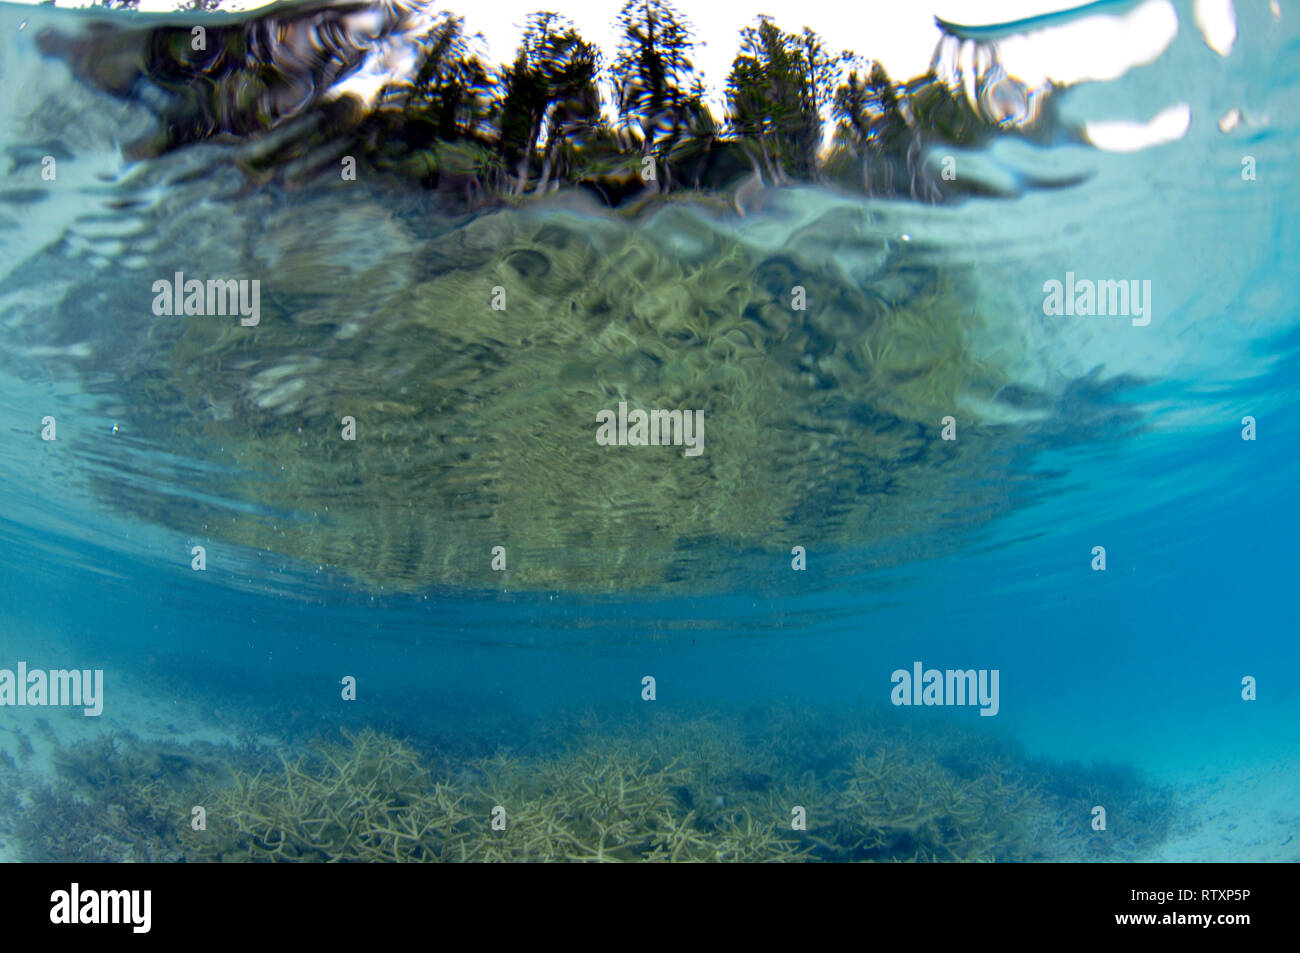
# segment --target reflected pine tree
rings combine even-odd
[[[617,17],[621,35],[618,53],[609,71],[625,150],[641,160],[627,170],[636,175],[634,192],[644,187],[661,192],[684,186],[699,188],[711,174],[715,176],[726,167],[726,149],[719,149],[720,129],[706,103],[706,88],[690,57],[695,46],[689,22],[668,0],[627,0]],[[652,159],[654,179],[643,177],[646,159]]]
[[[627,0],[617,18],[621,31],[620,47],[611,69],[617,108],[623,128],[631,132],[646,154],[663,155],[688,127],[688,115],[702,86],[686,89],[695,72],[689,54],[694,45],[686,21],[667,0]]]
[[[499,84],[500,103],[496,113],[499,132],[498,152],[508,184],[516,194],[535,188],[544,191],[562,178],[581,178],[586,150],[593,150],[592,159],[614,143],[601,114],[601,102],[596,80],[600,65],[599,48],[583,40],[571,23],[551,11],[531,14],[513,64],[503,70]]]
[[[496,80],[476,48],[482,37],[465,35],[463,19],[444,13],[421,40],[422,60],[410,82],[388,93],[381,106],[357,129],[355,150],[379,167],[418,180],[429,188],[476,190],[493,168],[496,136],[492,121]]]
[[[734,60],[727,84],[730,128],[764,176],[780,183],[792,178],[811,178],[817,173],[822,134],[822,107],[833,99],[836,75],[841,63],[851,60],[852,53],[832,55],[816,32],[805,27],[801,35],[784,32],[768,17],[760,17],[758,24],[741,30],[741,50]]]
[[[978,188],[978,184],[939,182],[925,164],[926,147],[936,142],[976,147],[1004,127],[1031,137],[1041,131],[1017,118],[1047,114],[1044,101],[1020,102],[1021,87],[1004,76],[993,76],[978,93],[982,108],[930,72],[907,83],[893,82],[879,63],[832,51],[815,31],[787,32],[765,15],[740,31],[740,47],[724,84],[725,120],[720,124],[707,107],[705,85],[690,59],[696,46],[687,18],[668,0],[625,0],[618,15],[619,43],[612,64],[566,18],[547,10],[530,15],[513,60],[497,68],[486,58],[481,37],[466,35],[463,20],[446,12],[434,18],[418,43],[418,68],[368,99],[345,89],[373,39],[370,26],[358,31],[348,17],[371,8],[362,0],[252,12],[245,20],[212,25],[204,51],[192,50],[189,29],[176,23],[149,27],[103,23],[87,37],[48,31],[38,40],[44,52],[67,59],[81,78],[114,95],[139,100],[163,120],[152,136],[127,147],[132,157],[152,157],[210,139],[248,143],[237,159],[254,178],[301,178],[337,169],[340,156],[354,155],[361,165],[466,197],[472,205],[552,191],[563,183],[586,187],[612,207],[674,189],[726,190],[756,170],[768,184],[825,179],[866,192],[939,200],[949,190]],[[275,56],[281,46],[295,50],[306,42],[321,48],[315,57]],[[400,30],[410,17],[395,8],[385,30]],[[139,0],[101,0],[105,7],[128,8]],[[222,0],[192,0],[195,10],[211,10]],[[613,96],[602,102],[602,80]]]
[[[913,130],[907,119],[900,92],[879,63],[854,62],[844,82],[834,91],[830,113],[836,123],[830,152],[823,167],[826,175],[847,185],[855,185],[866,191],[891,192],[898,173],[906,171],[906,158],[912,150]]]

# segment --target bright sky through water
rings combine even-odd
[[[818,33],[831,51],[850,50],[865,58],[881,62],[893,80],[903,81],[926,72],[940,37],[934,17],[969,26],[1005,23],[1086,5],[1048,0],[865,0],[849,5],[840,0],[757,0],[752,6],[681,1],[674,4],[689,20],[697,44],[691,55],[696,72],[704,77],[707,101],[717,114],[726,112],[725,81],[739,47],[739,30],[765,13],[785,30],[798,33],[805,25]],[[1171,0],[1100,4],[1090,15],[1065,23],[1051,23],[1025,34],[998,41],[997,58],[1007,73],[1033,89],[1050,80],[1066,84],[1116,78],[1132,68],[1156,61],[1183,27]],[[477,0],[434,4],[433,9],[448,9],[464,19],[468,34],[481,34],[489,62],[506,63],[512,59],[529,13],[550,7],[572,21],[584,38],[599,45],[608,67],[620,43],[616,17],[625,0]],[[1094,145],[1124,152],[1179,138],[1187,128],[1185,105],[1172,101],[1158,114],[1137,123],[1097,124]],[[1233,0],[1194,0],[1194,25],[1212,50],[1227,56],[1236,38]],[[345,87],[368,101],[398,73],[391,64],[381,64],[374,75],[354,76]],[[173,12],[179,0],[140,0],[142,12]],[[268,6],[255,0],[224,0],[222,13]],[[58,6],[87,6],[91,0],[59,0]],[[962,50],[962,57],[976,55],[970,43]],[[975,71],[965,71],[968,83],[974,81]]]
[[[830,47],[850,50],[882,63],[891,76],[902,80],[925,72],[939,37],[934,16],[965,24],[998,23],[1074,7],[1080,3],[1027,0],[861,0],[853,4],[838,0],[756,0],[755,4],[682,2],[674,5],[686,15],[701,46],[695,50],[694,64],[715,92],[723,84],[737,50],[739,30],[763,13],[787,30],[797,32],[806,25],[824,37]],[[465,18],[468,33],[482,33],[492,58],[500,63],[512,58],[528,13],[550,8],[573,21],[584,38],[597,43],[608,56],[618,47],[616,18],[624,0],[474,0],[460,4],[450,1],[439,5]],[[177,0],[142,0],[139,9],[144,12],[171,12],[177,7]],[[225,0],[222,12],[268,6],[255,0]],[[59,7],[90,6],[90,0],[56,0]]]

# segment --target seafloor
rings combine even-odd
[[[0,735],[0,858],[9,861],[992,861],[1297,860],[1297,769],[1265,754],[1218,763],[1214,770],[1150,775],[1119,764],[1064,763],[1031,754],[1014,740],[976,731],[947,716],[901,719],[888,710],[859,705],[807,707],[779,704],[705,709],[661,708],[651,717],[627,707],[492,717],[453,711],[381,718],[374,726],[329,728],[297,711],[224,710],[214,701],[153,685],[147,694],[118,692],[114,711],[97,719],[67,710],[18,709]],[[1108,809],[1106,831],[1092,830],[1092,809],[1100,803]],[[197,807],[207,823],[196,830]]]

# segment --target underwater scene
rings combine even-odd
[[[455,9],[422,0],[130,3],[69,8],[0,3],[0,860],[15,862],[1287,862],[1300,860],[1300,651],[1295,628],[1295,540],[1300,531],[1300,8],[1282,0],[1107,0],[1072,9],[1022,3],[862,5],[773,3],[768,9],[614,0],[536,11],[502,0]],[[915,67],[897,37],[919,22]]]

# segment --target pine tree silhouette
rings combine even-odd
[[[785,33],[769,18],[760,16],[758,25],[741,29],[741,50],[733,62],[727,85],[730,130],[748,147],[749,154],[774,181],[784,181],[791,176],[807,177],[816,173],[822,126],[821,108],[832,100],[837,66],[846,56],[831,56],[817,33],[806,27],[801,35]]]
[[[424,41],[425,59],[413,79],[405,104],[406,111],[431,123],[436,140],[450,142],[462,138],[481,139],[487,131],[485,127],[491,108],[492,82],[489,71],[471,51],[465,36],[463,19],[445,14]]]
[[[503,70],[499,86],[501,98],[497,118],[499,132],[498,151],[515,192],[524,192],[535,177],[540,188],[576,168],[582,143],[605,138],[596,78],[601,63],[598,47],[583,40],[574,27],[552,12],[531,14],[513,65]]]
[[[695,75],[689,54],[694,46],[686,19],[666,0],[627,0],[618,17],[622,37],[616,58],[611,67],[618,113],[624,126],[638,137],[646,150],[661,153],[678,139],[689,121],[688,114],[693,104],[692,93],[685,88]]]
[[[51,31],[37,39],[42,52],[67,59],[81,78],[113,95],[142,102],[161,119],[157,131],[128,146],[129,155],[148,158],[219,137],[251,139],[285,128],[279,140],[240,159],[241,167],[256,178],[310,174],[335,166],[342,155],[432,188],[462,190],[476,204],[574,184],[591,190],[612,206],[675,188],[728,189],[756,170],[769,185],[823,178],[878,194],[900,191],[929,200],[943,197],[926,165],[927,145],[940,141],[976,148],[998,132],[998,123],[930,72],[905,83],[894,83],[879,64],[832,51],[812,29],[788,33],[765,15],[744,29],[725,84],[726,113],[721,124],[706,106],[705,84],[690,59],[696,46],[687,18],[668,0],[624,0],[618,15],[619,45],[606,74],[614,101],[600,101],[601,52],[565,18],[548,11],[531,14],[512,62],[491,68],[459,18],[443,13],[419,40],[419,67],[371,99],[329,92],[366,53],[366,36],[353,36],[343,20],[366,1],[322,2],[265,12],[210,26],[206,51],[194,53],[185,27],[112,25],[87,37]],[[320,44],[323,55],[275,62],[276,51],[288,33]],[[1049,90],[1029,104],[1044,121],[1013,127],[1017,135],[1047,135],[1054,124]],[[392,11],[391,29],[402,28],[410,11]],[[138,0],[100,0],[108,8],[129,8]],[[823,148],[825,119],[833,120],[830,149]],[[198,9],[212,9],[222,0],[188,0]],[[979,187],[974,179],[951,188]]]

